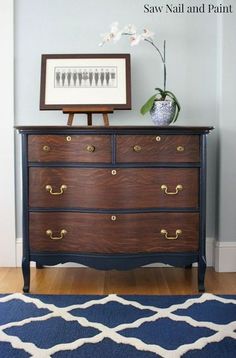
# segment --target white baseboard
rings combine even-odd
[[[17,238],[16,243],[16,265],[17,267],[21,267],[22,259],[22,238]],[[84,265],[69,262],[69,263],[55,265],[55,266],[72,267],[84,267]],[[31,264],[30,266],[34,267],[36,266],[35,262],[31,262]]]
[[[218,240],[215,244],[215,270],[218,272],[236,272],[236,242],[218,242]]]
[[[220,262],[219,260],[217,261],[215,257],[215,254],[217,251],[215,247],[215,240],[212,238],[207,238],[206,243],[206,252],[207,266],[215,266],[215,262]],[[18,238],[16,242],[16,266],[19,267],[21,266],[22,254],[22,238]],[[66,267],[82,267],[84,266],[79,264],[73,263],[67,263],[62,265]],[[162,267],[167,265],[156,263],[158,264],[153,264],[149,266],[156,267]],[[230,267],[229,256],[225,256],[225,264],[228,264]],[[236,271],[235,254],[233,259],[233,255],[232,257],[232,261],[234,260],[234,270],[231,271]],[[222,262],[219,264],[223,266],[224,268],[224,263],[221,259]],[[236,253],[236,242],[235,245],[235,250],[234,250]],[[223,272],[224,270],[223,269],[218,272]],[[35,266],[34,262],[33,264],[32,262],[32,266]],[[231,263],[232,268],[233,267],[233,263]],[[224,247],[220,248],[224,250]],[[195,267],[198,264],[194,264]]]

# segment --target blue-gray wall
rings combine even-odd
[[[15,5],[15,118],[16,124],[43,125],[56,124],[60,125],[66,123],[66,117],[58,111],[39,111],[40,71],[41,53],[131,53],[132,79],[132,97],[133,107],[132,111],[117,111],[110,118],[112,124],[130,124],[134,125],[151,123],[148,115],[144,117],[139,114],[139,108],[153,92],[154,88],[162,86],[162,66],[157,54],[149,44],[143,43],[131,48],[127,38],[123,38],[116,44],[110,44],[99,48],[100,34],[106,32],[113,21],[117,21],[122,25],[133,23],[141,30],[146,26],[156,33],[155,37],[158,44],[162,44],[163,40],[167,39],[167,70],[168,75],[167,88],[175,92],[182,106],[182,110],[177,125],[213,125],[218,128],[209,137],[208,162],[207,237],[216,237],[217,187],[218,163],[217,150],[219,119],[219,67],[218,15],[202,14],[145,14],[143,10],[144,0],[101,0],[97,1],[93,0],[16,0]],[[20,179],[20,163],[17,167],[17,210],[18,214],[17,229],[17,236],[21,238]],[[17,140],[17,161],[20,162],[19,151],[19,140]],[[180,2],[172,0],[172,5]],[[97,118],[96,123],[100,123],[101,119]],[[196,5],[203,2],[196,0]],[[157,2],[165,4],[165,0]],[[227,236],[227,241],[233,239]],[[83,118],[81,123],[85,123]]]

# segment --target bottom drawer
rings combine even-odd
[[[190,252],[197,251],[199,246],[199,217],[198,213],[150,213],[120,214],[114,215],[94,213],[56,212],[42,213],[30,212],[30,219],[29,230],[30,250],[33,252],[57,252],[80,253],[144,253],[167,252]]]

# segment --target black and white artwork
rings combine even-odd
[[[112,107],[112,109],[131,109],[131,89],[130,66],[130,54],[42,54],[41,73],[40,104],[40,110],[54,109],[53,110],[63,109],[67,106],[95,106],[99,105]]]
[[[56,67],[54,73],[54,88],[104,88],[116,88],[118,84],[117,83],[117,66],[101,67],[88,66],[86,67]]]

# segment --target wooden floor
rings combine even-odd
[[[31,286],[30,293],[39,294],[108,294],[112,293],[121,294],[147,294],[151,295],[155,294],[160,295],[185,294],[197,294],[197,268],[188,269],[163,267],[161,268],[141,268],[129,271],[99,271],[88,268],[66,268],[58,267],[56,268],[45,268],[41,269],[31,268]],[[206,292],[218,294],[236,294],[236,273],[217,273],[211,268],[207,268],[205,283]],[[23,280],[20,268],[0,268],[0,293],[5,293],[22,292]]]

